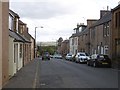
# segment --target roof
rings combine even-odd
[[[26,25],[26,23],[24,23],[20,20],[19,19],[19,24],[24,25]]]
[[[24,41],[24,42],[31,43],[31,41],[30,41],[25,37],[17,33]]]
[[[24,42],[28,43],[32,43],[30,41],[21,35],[11,30],[9,30],[9,36],[13,37],[15,40],[13,41],[18,42],[23,42],[26,43]]]
[[[114,11],[120,8],[120,4],[113,9],[111,10]]]
[[[69,40],[64,40],[63,43],[69,43]]]
[[[101,18],[95,23],[90,27],[93,27],[98,26],[107,22],[111,21],[112,17],[112,13],[110,12],[109,12]]]
[[[16,32],[9,30],[9,36],[13,37],[17,43],[17,41],[20,42],[24,42],[24,40],[20,37],[18,36]]]
[[[28,33],[28,34],[31,38],[35,40],[35,39],[32,35]]]
[[[89,31],[89,28],[88,27],[82,31],[78,33],[72,34],[73,35],[69,38],[75,37],[78,37],[82,35],[88,31]]]
[[[9,9],[9,13],[16,17],[20,18],[18,14]]]

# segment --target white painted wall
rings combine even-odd
[[[15,76],[13,75],[16,74],[16,63],[14,61],[14,43],[13,40],[15,39],[9,36],[9,77]]]
[[[70,51],[69,52],[73,54],[73,47],[72,42],[72,38],[68,39],[70,40]]]
[[[75,56],[76,52],[76,49],[78,52],[78,37],[72,37],[74,38],[70,38],[70,53],[74,54]],[[72,46],[72,42],[73,40],[71,39],[74,39],[74,44]]]

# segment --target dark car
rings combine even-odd
[[[44,52],[42,55],[42,60],[50,60],[50,56],[49,52]]]
[[[89,60],[87,60],[87,65],[89,66],[98,67],[102,66],[111,67],[111,59],[107,56],[109,55],[97,54],[93,54]]]

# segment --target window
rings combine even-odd
[[[119,20],[119,28],[120,26],[120,11],[119,14],[119,18],[118,16]]]
[[[118,25],[118,13],[115,13],[115,26],[117,29]]]
[[[20,58],[22,58],[22,44],[20,44]]]
[[[109,32],[110,26],[109,28],[109,23],[110,22],[106,23],[103,25],[103,35],[104,37],[109,36]]]
[[[108,22],[107,25],[107,36],[109,36],[110,26]]]
[[[74,39],[72,37],[72,45],[74,45]]]
[[[13,30],[13,26],[14,28],[13,24],[13,20],[14,20],[12,16],[10,14],[9,17],[9,29],[12,30]]]
[[[75,45],[77,45],[77,38],[75,38]]]

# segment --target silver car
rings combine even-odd
[[[67,60],[70,60],[71,61],[73,57],[73,55],[69,53],[65,56],[66,61]]]
[[[90,58],[87,53],[83,52],[78,52],[75,57],[75,62],[83,63],[87,63],[87,60],[90,59]]]

